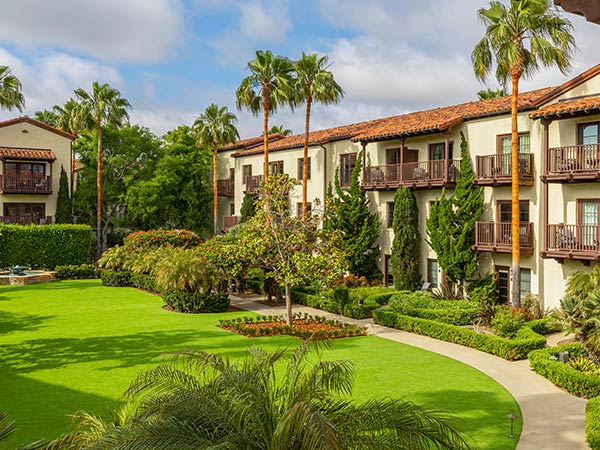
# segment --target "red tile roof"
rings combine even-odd
[[[0,127],[3,127],[25,122],[44,129],[67,138],[73,141],[76,137],[75,135],[51,126],[45,123],[31,118],[27,116],[23,116],[4,121],[0,121]]]
[[[595,96],[593,97],[580,98],[569,100],[561,101],[541,108],[531,113],[530,116],[532,119],[545,118],[558,118],[563,115],[570,117],[576,114],[585,113],[596,113],[600,112],[600,96]]]
[[[218,152],[225,151],[229,151],[238,149],[249,148],[262,144],[264,140],[262,135],[255,137],[237,141],[235,143],[231,143],[219,148]],[[279,133],[274,133],[268,135],[269,142],[273,142],[286,137]]]
[[[74,160],[73,163],[73,170],[76,171],[82,170],[85,167],[83,163],[79,160]]]
[[[25,160],[39,160],[52,161],[56,160],[56,156],[53,152],[49,150],[39,149],[27,149],[7,147],[0,147],[0,160],[12,159]]]

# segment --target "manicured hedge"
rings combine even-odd
[[[90,279],[97,278],[98,274],[96,266],[92,264],[83,264],[79,265],[66,265],[56,266],[55,270],[56,274],[55,273],[56,278],[60,280],[67,279]]]
[[[390,309],[400,314],[455,325],[466,325],[473,324],[478,315],[478,305],[474,302],[466,300],[443,300],[433,299],[428,292],[416,291],[418,292],[402,291],[392,296],[389,300]]]
[[[160,289],[157,285],[155,277],[145,274],[131,273],[129,282],[131,286],[148,291],[152,293],[160,293]]]
[[[589,399],[586,406],[586,423],[585,427],[586,435],[586,441],[591,449],[592,450],[600,450],[600,397]]]
[[[480,333],[474,330],[457,326],[424,319],[407,316],[388,310],[374,310],[373,316],[376,323],[395,328],[474,348],[510,360],[524,359],[531,350],[542,348],[546,345],[546,339],[527,327],[520,329],[514,339],[507,339],[492,335]]]
[[[194,292],[192,293],[180,291],[170,291],[162,293],[162,297],[166,304],[178,312],[193,313],[222,312],[227,310],[230,305],[230,299],[228,293],[210,293]]]
[[[170,230],[160,229],[155,230],[141,231],[128,234],[124,239],[124,245],[131,248],[138,248],[142,249],[154,247],[159,247],[167,245],[175,247],[183,247],[187,248],[194,247],[202,243],[202,239],[195,233],[189,230],[177,229]]]
[[[379,308],[389,300],[389,298],[398,293],[398,291],[390,291],[388,288],[374,287],[368,288],[359,288],[350,290],[350,302],[343,306],[343,315],[347,317],[358,319],[363,319],[372,317],[372,311]],[[332,291],[315,294],[298,290],[292,290],[292,297],[293,301],[311,307],[323,310],[332,313],[340,314],[340,305],[331,296]],[[362,305],[359,305],[359,301],[362,301]],[[387,292],[380,292],[383,290],[387,290]]]
[[[88,263],[90,257],[92,241],[92,229],[86,225],[57,224],[55,225],[0,225],[0,268],[18,265],[24,265],[36,268],[53,270],[56,266],[65,265],[78,265]]]
[[[556,360],[550,359],[551,356],[557,356],[559,352],[568,351],[572,357],[581,356],[587,354],[582,345],[575,343],[531,352],[528,356],[531,368],[537,373],[543,376],[556,385],[575,395],[588,398],[596,397],[600,395],[600,379],[597,375],[587,374],[583,373],[568,365]]]
[[[104,286],[115,287],[124,287],[131,286],[131,278],[132,274],[127,271],[122,271],[104,270],[100,272],[100,277]]]

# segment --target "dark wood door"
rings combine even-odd
[[[506,266],[495,266],[496,277],[496,281],[498,292],[498,300],[500,304],[504,304],[508,303],[510,291],[510,268]]]

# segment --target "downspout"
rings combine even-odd
[[[362,166],[362,173],[361,182],[360,184],[362,185],[366,177],[366,148],[367,142],[365,141],[361,141],[362,153],[362,158],[361,162]]]
[[[450,126],[445,132],[445,139],[444,143],[445,147],[444,164],[444,179],[445,183],[448,183],[449,179],[449,172],[448,174],[449,168],[449,136],[451,131]]]
[[[542,228],[543,236],[543,253],[547,252],[548,246],[548,238],[547,233],[549,217],[548,204],[549,186],[547,180],[543,180],[543,230]],[[542,119],[543,131],[543,143],[542,162],[543,174],[546,175],[548,167],[548,160],[547,160],[549,145],[549,125],[552,122],[546,119]]]
[[[328,183],[327,176],[327,155],[326,148],[322,143],[318,145],[323,149],[323,173],[325,174],[323,188],[323,205],[324,211],[327,207],[326,202]]]

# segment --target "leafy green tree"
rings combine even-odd
[[[54,105],[52,109],[53,112],[56,116],[56,127],[76,135],[80,129],[84,126],[83,122],[85,119],[85,112],[87,111],[81,109],[79,104],[75,99],[71,98],[62,106],[58,105]]]
[[[25,100],[22,91],[22,86],[20,81],[17,77],[13,75],[11,69],[7,66],[0,66],[0,108],[11,110],[14,108],[22,112],[25,104]]]
[[[431,409],[398,399],[375,399],[362,403],[351,400],[353,381],[353,367],[350,361],[323,361],[313,342],[304,340],[287,359],[284,349],[269,353],[257,347],[251,347],[247,358],[233,362],[227,357],[198,350],[179,352],[172,361],[139,375],[128,390],[128,399],[139,406],[135,413],[110,425],[89,416],[81,417],[81,430],[54,443],[54,448],[68,449],[94,443],[84,448],[205,449],[288,450],[335,450],[400,449],[423,450],[435,448],[441,450],[461,450],[470,448],[462,434],[453,422]]]
[[[56,208],[55,219],[56,223],[72,223],[72,219],[71,215],[72,209],[71,201],[69,193],[69,187],[67,173],[61,165],[61,173],[60,177],[59,190],[57,196],[57,204]]]
[[[256,214],[256,208],[255,204],[256,198],[252,193],[246,193],[244,196],[240,211],[241,216],[240,219],[240,223],[244,223],[248,221],[252,217]]]
[[[47,109],[45,109],[40,111],[36,111],[34,114],[34,118],[37,120],[53,127],[57,127],[57,116],[55,112]]]
[[[501,88],[496,90],[490,89],[492,88],[486,88],[488,89],[478,91],[477,94],[479,100],[484,100],[498,98],[508,95],[507,91]]]
[[[102,148],[103,127],[110,125],[119,129],[129,118],[128,110],[131,106],[127,100],[123,98],[118,90],[106,84],[99,84],[96,80],[92,85],[92,90],[89,92],[79,88],[74,91],[79,103],[77,110],[77,116],[86,129],[95,132],[97,143],[97,161],[96,165],[97,173],[97,215],[96,226],[97,248],[97,258],[105,248],[106,240],[102,232]]]
[[[216,236],[218,232],[218,148],[239,139],[239,134],[234,124],[237,120],[236,116],[228,111],[227,107],[219,107],[212,102],[194,123],[194,130],[196,134],[197,142],[200,146],[212,147],[213,151],[213,231]]]
[[[483,209],[483,189],[473,184],[476,175],[472,168],[470,155],[468,149],[468,143],[461,132],[461,158],[460,175],[454,194],[447,199],[443,190],[442,197],[433,204],[426,225],[430,246],[437,253],[438,262],[442,268],[448,280],[452,283],[458,283],[461,287],[464,296],[466,287],[465,282],[473,277],[478,268],[478,254],[471,249],[475,242],[475,225],[481,216]]]
[[[236,104],[238,109],[246,108],[256,115],[263,111],[263,122],[264,170],[263,175],[266,182],[268,178],[268,138],[269,128],[268,123],[270,113],[275,112],[277,108],[285,104],[293,104],[291,90],[293,63],[287,57],[276,56],[269,50],[264,51],[258,50],[256,54],[256,58],[247,64],[247,68],[250,72],[249,76],[243,79],[236,91]]]
[[[330,66],[328,56],[320,56],[315,53],[311,54],[302,52],[302,58],[294,63],[294,69],[296,76],[294,80],[294,91],[297,103],[306,103],[303,161],[302,198],[302,217],[305,218],[307,214],[307,195],[308,173],[308,153],[311,109],[313,102],[319,102],[326,105],[338,102],[343,96],[343,89],[335,80],[332,72],[328,70]]]
[[[293,131],[290,129],[284,128],[286,127],[282,124],[278,125],[273,125],[269,130],[269,134],[280,134],[283,136],[289,136],[293,135]]]
[[[377,214],[369,212],[369,201],[364,190],[360,186],[360,178],[362,153],[359,153],[355,167],[352,173],[350,186],[345,189],[341,189],[338,173],[335,179],[336,196],[332,194],[331,186],[328,190],[325,226],[332,230],[336,230],[341,234],[343,247],[348,256],[349,272],[358,276],[364,276],[370,280],[381,278],[381,273],[377,265],[376,259],[379,254],[379,249],[376,243],[379,236],[380,223]]]
[[[422,280],[419,272],[420,254],[420,245],[421,241],[418,220],[419,213],[415,193],[410,189],[405,187],[401,187],[396,190],[394,198],[394,208],[393,223],[394,237],[392,245],[391,262],[395,288],[401,290],[415,290]]]
[[[511,163],[512,177],[512,217],[511,222],[512,238],[512,263],[511,302],[515,307],[520,307],[520,239],[516,238],[519,234],[519,185],[518,150],[518,124],[517,120],[519,89],[519,82],[522,77],[532,77],[541,67],[557,66],[562,73],[566,73],[570,66],[575,47],[574,39],[571,34],[572,26],[568,20],[558,15],[558,11],[551,0],[511,0],[509,7],[499,1],[491,1],[488,9],[480,8],[477,15],[486,27],[486,34],[476,45],[472,53],[472,61],[476,77],[483,81],[491,71],[494,57],[496,61],[496,77],[502,86],[506,86],[508,79],[511,79],[511,119],[512,141]]]

